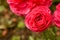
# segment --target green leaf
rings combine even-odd
[[[25,25],[23,21],[19,21],[17,27],[20,28],[24,28],[25,26]]]
[[[4,6],[0,6],[0,12],[4,11],[5,7],[4,9]]]
[[[14,36],[13,35],[12,40],[20,40],[20,36]]]
[[[35,39],[31,36],[29,36],[29,40],[33,40]]]

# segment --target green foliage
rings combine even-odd
[[[24,21],[19,21],[17,27],[20,28],[25,28],[25,26]]]
[[[1,5],[0,8],[0,12],[4,11],[5,7]]]
[[[18,36],[14,35],[12,38],[12,40],[20,40],[20,36]]]

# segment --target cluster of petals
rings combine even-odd
[[[9,5],[11,11],[15,14],[19,16],[22,16],[20,15],[25,16],[25,23],[26,27],[32,31],[37,32],[41,32],[47,29],[51,23],[52,21],[51,10],[49,8],[52,4],[52,0],[7,0],[7,2]]]
[[[34,7],[38,6],[42,5],[40,6],[45,6],[50,7],[52,3],[52,0],[7,0],[7,4],[8,3],[10,8],[13,13],[19,16],[21,15],[25,15],[29,13]]]
[[[51,14],[51,12],[49,8],[45,6],[39,6],[35,7],[29,14],[28,13],[25,19],[25,23],[27,28],[35,32],[41,32],[47,29],[51,23],[52,19]]]
[[[56,6],[56,10],[54,12],[53,16],[54,20],[53,18],[54,21],[54,24],[58,27],[60,28],[60,3]]]

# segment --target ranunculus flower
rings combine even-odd
[[[54,17],[53,21],[54,19],[54,24],[58,27],[60,28],[60,11],[58,10],[57,10],[54,12],[53,19]]]
[[[52,0],[30,0],[32,1],[38,5],[40,5],[50,7],[52,4]]]
[[[19,15],[24,15],[29,13],[31,9],[36,5],[31,2],[32,1],[26,0],[7,0],[8,4],[9,4],[10,8],[11,9],[13,13],[16,13],[14,14],[21,16]]]
[[[56,6],[56,10],[60,10],[59,7],[60,9],[60,3]]]
[[[50,7],[52,3],[52,0],[7,0],[8,4],[9,4],[10,8],[11,9],[14,14],[15,12],[15,14],[20,16],[21,15],[25,15],[29,13],[35,6],[43,5],[44,6]]]
[[[26,15],[25,22],[27,28],[35,32],[41,32],[48,28],[50,24],[52,19],[51,14],[51,12],[49,8],[45,6],[38,6],[34,8],[30,13]]]

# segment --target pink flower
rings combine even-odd
[[[60,9],[60,3],[56,6],[56,10],[60,10],[59,7]]]
[[[35,32],[41,32],[48,28],[51,23],[52,17],[51,16],[51,12],[49,8],[45,6],[38,6],[34,8],[30,13],[26,15],[25,22],[27,28]]]
[[[52,0],[30,0],[32,1],[38,5],[40,5],[50,7],[52,4]]]
[[[42,5],[45,6],[50,7],[52,3],[52,0],[7,0],[7,1],[12,12],[19,16],[21,15],[25,15],[29,13],[34,7]]]
[[[58,27],[60,28],[60,10],[56,10],[54,13],[54,24]]]
[[[15,14],[20,16],[21,15],[25,15],[29,13],[31,9],[36,5],[34,4],[28,0],[7,0],[8,4],[9,4],[10,8],[11,9],[14,14],[15,12]]]

